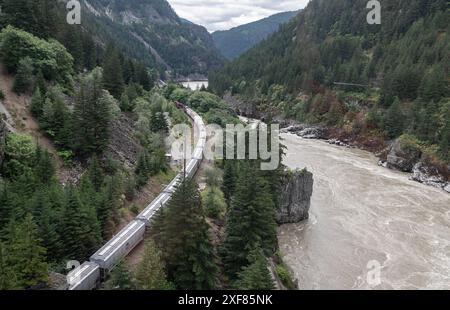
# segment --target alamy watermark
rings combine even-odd
[[[181,124],[177,125],[172,128],[168,143],[171,147],[171,155],[173,160],[178,161],[191,158],[195,156],[201,156],[208,160],[224,159],[235,160],[261,160],[261,170],[274,170],[278,168],[280,163],[280,128],[278,124],[268,125],[261,123],[257,125],[253,124],[245,126],[241,124],[236,125],[232,124],[228,124],[225,129],[215,124],[210,124],[206,126],[206,132],[193,133],[193,129],[188,124]],[[201,145],[199,149],[192,138],[196,135],[204,137],[205,145]]]
[[[379,261],[375,260],[370,260],[367,265],[367,269],[369,270],[367,274],[367,279],[366,279],[369,286],[374,287],[380,286],[382,282],[381,279],[381,275],[383,267],[381,263]]]
[[[370,25],[380,25],[381,23],[381,5],[380,1],[374,0],[370,0],[367,4],[366,8],[371,10],[368,12],[367,17],[367,23]]]
[[[71,25],[80,25],[81,23],[81,5],[80,1],[76,0],[71,0],[67,2],[66,7],[68,11],[66,18],[67,23]]]

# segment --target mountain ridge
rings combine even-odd
[[[265,39],[270,35],[278,30],[279,26],[287,22],[301,11],[290,11],[275,14],[257,21],[235,27],[228,30],[222,30],[213,32],[212,35],[215,45],[219,50],[227,59],[232,60],[238,57]]]
[[[225,62],[218,50],[214,47],[212,37],[204,27],[190,22],[188,23],[179,17],[166,0],[90,0],[83,2],[82,8],[88,21],[88,27],[92,28],[97,35],[104,38],[103,41],[113,39],[122,51],[136,59],[140,59],[159,68],[160,73],[167,73],[172,77],[188,76],[192,74],[197,75],[206,75],[209,70],[219,67]]]

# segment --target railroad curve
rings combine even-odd
[[[187,163],[185,171],[177,175],[158,197],[148,205],[146,209],[100,249],[95,254],[91,256],[89,260],[73,270],[67,275],[68,287],[69,290],[91,290],[97,288],[102,281],[106,278],[107,274],[141,242],[144,240],[145,233],[151,225],[152,220],[159,210],[165,207],[170,202],[171,198],[177,187],[185,177],[189,179],[193,178],[197,172],[203,160],[203,156],[207,137],[205,124],[203,120],[196,112],[177,101],[177,107],[184,110],[193,122],[198,134],[198,139],[196,143],[192,157]]]

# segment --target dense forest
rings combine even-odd
[[[311,124],[319,123],[342,130],[349,136],[365,137],[364,141],[389,140],[401,136],[413,146],[421,149],[433,161],[449,161],[450,119],[450,92],[449,81],[450,47],[448,2],[443,0],[382,1],[382,21],[380,25],[369,25],[365,19],[369,11],[366,7],[367,1],[336,0],[332,1],[313,0],[293,21],[281,27],[280,31],[232,63],[210,75],[210,87],[220,95],[228,92],[251,104],[260,112]]]
[[[187,122],[186,115],[175,107],[174,101],[181,101],[198,111],[206,121],[222,125],[240,122],[233,111],[217,96],[204,90],[193,92],[173,84],[160,88],[155,86],[157,68],[128,57],[113,41],[102,45],[85,29],[79,26],[69,26],[64,21],[63,11],[51,1],[4,1],[0,24],[0,60],[6,71],[1,75],[14,77],[12,91],[30,102],[22,108],[29,109],[45,136],[56,147],[56,152],[38,143],[22,129],[5,134],[4,122],[0,120],[0,156],[0,289],[49,289],[56,273],[67,274],[66,261],[71,260],[85,261],[122,227],[127,214],[137,214],[144,206],[131,205],[133,198],[157,176],[170,172],[164,141],[169,129],[168,117],[173,124]],[[269,259],[275,259],[277,270],[289,284],[289,274],[277,254],[275,213],[278,196],[278,175],[281,170],[266,173],[255,169],[258,161],[218,161],[215,167],[205,172],[206,189],[201,192],[195,180],[182,183],[169,206],[156,218],[140,262],[135,270],[130,270],[125,262],[116,268],[104,284],[104,289],[213,289],[217,288],[272,289],[274,285],[268,266]],[[112,129],[124,118],[133,124],[133,137],[139,144],[140,152],[131,168],[107,153],[112,140]],[[69,169],[81,167],[80,178],[73,182],[61,183],[58,169]],[[3,89],[0,100],[10,100],[7,90]],[[63,168],[57,163],[63,160]]]
[[[0,289],[47,288],[50,271],[66,273],[65,266],[68,260],[85,260],[116,232],[121,224],[124,212],[137,212],[127,209],[135,194],[152,176],[169,171],[165,156],[164,138],[168,129],[165,114],[174,119],[183,119],[183,114],[167,102],[162,94],[152,91],[155,79],[154,71],[141,62],[126,57],[112,43],[106,46],[98,45],[90,34],[80,27],[67,25],[63,11],[51,1],[6,1],[2,2],[0,42],[0,59],[5,68],[14,78],[13,91],[25,98],[30,98],[28,107],[39,124],[40,129],[55,145],[58,153],[52,153],[34,142],[32,137],[20,129],[7,135],[2,128],[0,182]],[[124,114],[135,123],[134,138],[140,145],[140,153],[133,170],[104,153],[111,140],[111,129]],[[72,184],[60,184],[57,174],[56,157],[64,161],[64,168],[69,170],[78,165],[84,168],[79,181]],[[8,100],[2,91],[2,100]]]

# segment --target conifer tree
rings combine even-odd
[[[95,251],[99,245],[101,241],[100,227],[96,215],[95,206],[89,205],[84,205],[81,201],[77,192],[74,188],[69,188],[66,193],[66,206],[62,217],[63,221],[61,234],[63,241],[65,258],[80,260],[85,259]]]
[[[404,117],[400,107],[400,102],[398,98],[397,97],[394,101],[394,102],[387,112],[385,122],[385,126],[388,133],[391,138],[395,138],[401,135],[403,131],[404,125]]]
[[[274,283],[271,275],[268,268],[268,261],[260,247],[255,247],[250,253],[248,258],[249,264],[248,266],[244,267],[242,271],[238,274],[238,280],[234,283],[235,289],[246,290],[271,290],[275,289]]]
[[[225,240],[221,248],[221,256],[227,272],[231,278],[235,278],[242,267],[248,265],[248,255],[254,244],[260,244],[264,251],[271,253],[275,250],[277,244],[276,235],[275,207],[267,181],[262,177],[258,175],[256,167],[247,162],[239,163],[239,175],[234,196],[229,210],[226,228],[226,235]]]
[[[162,244],[164,244],[164,256],[167,266],[169,277],[179,289],[214,289],[216,286],[218,269],[216,263],[216,259],[213,246],[210,239],[209,232],[209,227],[205,220],[201,203],[200,195],[197,184],[192,180],[185,180],[174,194],[167,208],[164,218],[165,222],[164,229],[162,236]]]
[[[14,273],[10,264],[9,259],[8,261],[9,256],[6,245],[4,244],[0,241],[0,290],[9,290],[18,289],[16,281],[17,281]]]
[[[104,178],[103,171],[101,167],[97,156],[95,154],[91,159],[91,160],[88,171],[88,175],[89,179],[95,190],[95,191],[99,192],[103,184]]]
[[[43,150],[39,147],[37,147],[36,152],[36,156],[35,175],[37,179],[40,184],[48,184],[54,177],[56,169],[53,162],[51,155],[49,154],[47,150]]]
[[[103,82],[105,89],[109,91],[116,99],[120,99],[121,96],[124,90],[124,83],[123,78],[122,67],[118,50],[112,47],[109,47],[107,53],[106,51],[105,60],[103,65],[104,73],[103,78]]]
[[[35,116],[39,118],[43,113],[43,109],[45,100],[42,94],[40,87],[36,87],[35,91],[32,97],[31,104],[31,111],[33,114]]]
[[[139,188],[147,184],[149,176],[149,170],[148,155],[146,151],[144,151],[139,155],[137,164],[135,170],[136,180],[136,184],[138,188]]]
[[[94,69],[92,73],[83,79],[78,93],[73,115],[73,124],[74,148],[80,155],[87,156],[96,153],[101,153],[107,145],[109,141],[109,129],[112,118],[112,114],[111,107],[113,103],[106,99],[106,95],[101,86],[102,76],[101,69]]]
[[[136,287],[134,280],[131,274],[127,268],[124,262],[120,262],[115,268],[112,272],[111,275],[110,279],[107,281],[106,285],[107,289],[112,290],[134,290]]]
[[[36,287],[38,285],[45,284],[48,280],[48,266],[45,257],[46,253],[46,249],[41,246],[41,240],[38,236],[38,229],[32,217],[29,213],[21,224],[13,228],[13,231],[9,233],[9,250],[10,262],[17,280],[17,284],[19,287],[24,289]]]
[[[224,170],[222,188],[222,190],[224,194],[228,205],[230,205],[231,201],[231,197],[233,196],[235,188],[236,179],[236,175],[235,171],[234,162],[229,160],[225,160]]]
[[[13,91],[18,94],[22,94],[27,92],[30,91],[33,83],[33,64],[32,59],[28,57],[21,60],[20,60],[19,64],[15,78],[13,87]]]
[[[136,276],[137,283],[139,289],[146,290],[167,290],[171,288],[171,286],[168,281],[167,278],[164,261],[162,259],[162,253],[157,247],[153,240],[146,241],[144,256],[142,260],[137,269]]]

